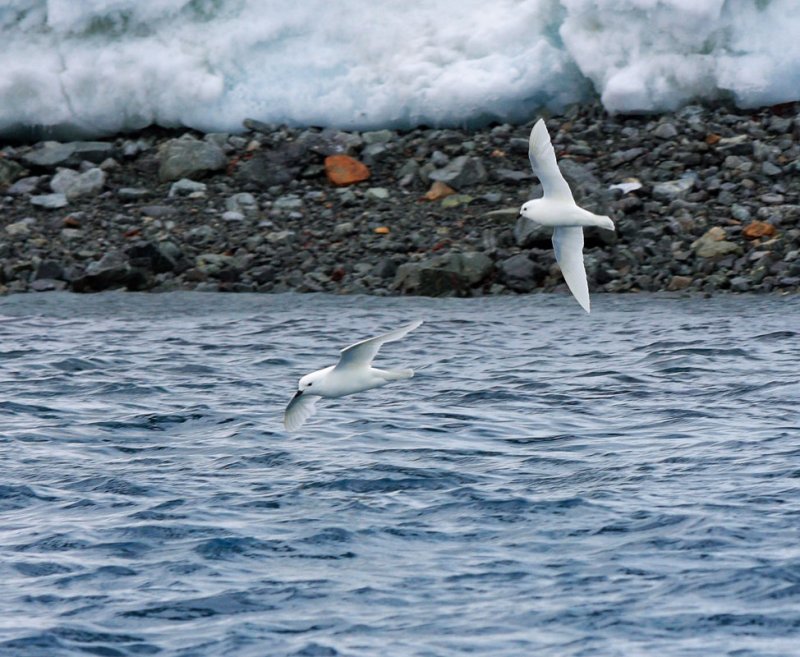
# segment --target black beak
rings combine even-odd
[[[302,395],[304,391],[302,390],[297,390],[295,394],[292,399],[292,401]]]

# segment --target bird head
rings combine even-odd
[[[535,210],[538,198],[533,200],[530,200],[523,204],[519,212],[520,216],[522,216],[528,219],[535,220]]]
[[[319,371],[310,373],[304,376],[299,380],[298,389],[295,396],[298,396],[307,390],[313,393],[313,386],[321,380],[325,374],[327,370],[321,370]]]

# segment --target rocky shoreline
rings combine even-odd
[[[498,125],[481,130],[418,129],[407,132],[383,130],[362,133],[274,126],[247,120],[242,134],[202,134],[155,129],[100,141],[0,145],[0,293],[57,290],[88,292],[106,289],[277,292],[287,291],[373,294],[476,295],[566,290],[553,256],[549,229],[536,229],[517,219],[520,203],[541,193],[526,158],[530,126]],[[792,104],[756,110],[692,106],[662,116],[607,116],[597,104],[576,107],[546,120],[560,163],[580,205],[615,219],[617,232],[586,230],[585,260],[591,292],[625,292],[666,290],[797,293],[800,288],[800,106]]]

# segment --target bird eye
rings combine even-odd
[[[314,384],[310,382],[309,382],[308,385],[308,387],[310,387]]]

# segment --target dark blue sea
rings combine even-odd
[[[800,652],[800,297],[594,295],[591,317],[566,295],[536,295],[460,300],[294,295],[150,294],[115,293],[90,296],[46,294],[0,298],[0,653],[4,657],[118,656],[233,657],[641,656],[785,656]],[[402,341],[384,345],[376,365],[417,368],[417,377],[355,396],[321,402],[316,416],[297,434],[282,430],[282,412],[302,374],[335,363],[339,348],[420,317],[427,322]]]

